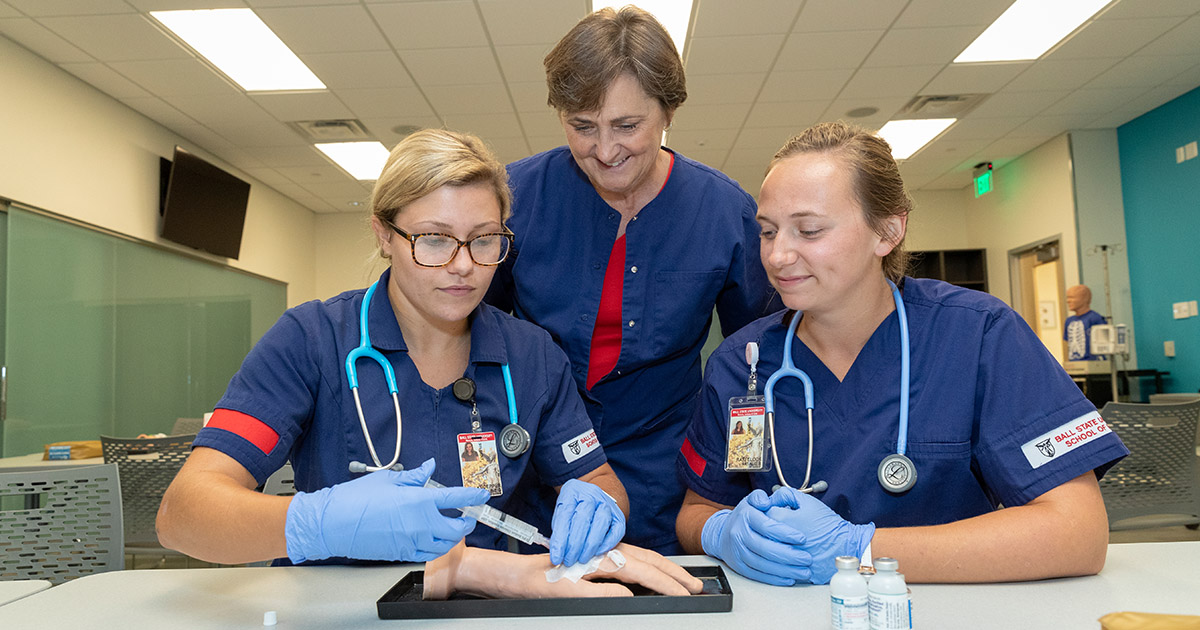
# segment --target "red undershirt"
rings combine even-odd
[[[621,311],[626,252],[626,239],[623,233],[614,243],[607,266],[603,282],[601,298],[591,340],[586,386],[590,390],[600,380],[614,369],[618,361],[621,347],[623,318]],[[671,152],[668,175],[660,189],[659,195],[669,180],[674,161],[674,154]]]

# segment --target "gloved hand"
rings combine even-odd
[[[463,516],[452,518],[443,515],[437,510],[483,504],[491,497],[487,491],[479,488],[422,488],[435,469],[434,459],[429,459],[416,469],[400,472],[389,470],[376,471],[359,478],[311,493],[298,492],[289,504],[285,528],[288,557],[293,563],[337,557],[371,560],[420,562],[431,560],[445,553],[475,528],[476,520]]]
[[[827,584],[836,572],[835,560],[836,556],[852,556],[860,558],[873,537],[876,527],[873,523],[859,525],[847,522],[817,498],[788,487],[780,487],[770,498],[770,506],[766,512],[768,516],[803,533],[806,539],[802,547],[812,555],[812,572],[811,583],[816,584]]]
[[[609,551],[617,545],[625,534],[626,518],[613,498],[596,485],[576,479],[570,479],[564,484],[559,493],[551,522],[552,532],[550,539],[550,561],[556,565],[572,565],[590,560],[594,556]]]
[[[765,512],[770,506],[769,498],[763,490],[759,489],[742,499],[734,509],[718,511],[707,520],[702,530],[701,541],[705,553],[722,560],[741,575],[765,583],[783,586],[809,581],[812,558],[803,548],[805,535],[789,526],[769,518]]]

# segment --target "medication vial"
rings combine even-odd
[[[903,575],[898,572],[898,560],[891,558],[878,558],[873,562],[877,573],[870,581],[868,587],[870,628],[874,630],[908,630],[912,628],[911,611],[911,604]]]
[[[838,556],[835,561],[837,572],[830,581],[832,627],[836,630],[868,630],[870,626],[868,606],[868,587],[866,579],[858,573],[859,559],[852,556]]]

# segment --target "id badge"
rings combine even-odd
[[[765,413],[765,399],[762,395],[732,397],[728,403],[727,449],[725,467],[725,471],[736,471],[759,472],[771,470],[772,464],[768,454],[770,447],[770,439],[766,428]]]
[[[458,453],[463,486],[486,489],[493,497],[503,495],[502,481],[499,468],[495,432],[457,434]]]

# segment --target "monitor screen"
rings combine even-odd
[[[250,188],[250,184],[177,146],[171,164],[162,209],[162,238],[228,258],[238,258]]]

